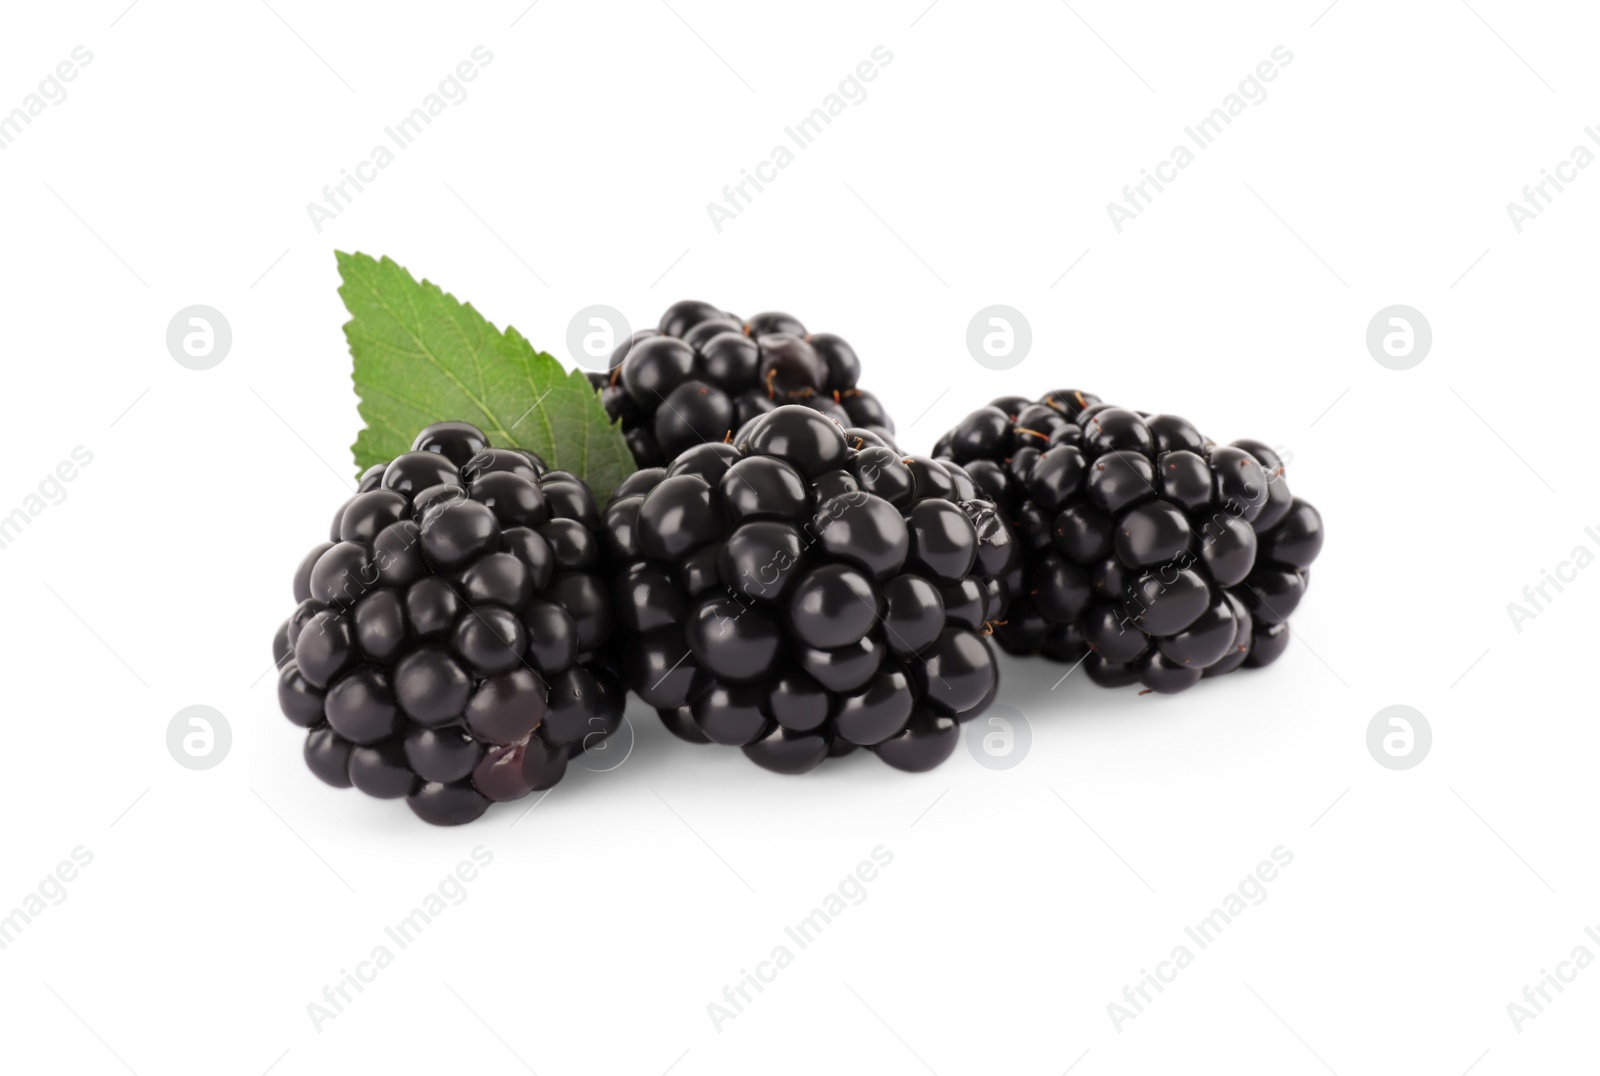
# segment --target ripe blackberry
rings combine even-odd
[[[379,798],[404,798],[422,820],[445,826],[473,821],[494,801],[515,799],[558,782],[570,758],[616,730],[622,721],[623,691],[607,655],[612,601],[601,575],[597,508],[586,486],[566,472],[552,471],[533,453],[491,447],[480,429],[452,421],[423,429],[410,452],[364,473],[357,493],[336,512],[329,540],[310,551],[294,576],[295,611],[274,639],[281,709],[292,722],[308,730],[304,757],[315,775],[338,788],[353,786]]]
[[[799,403],[827,415],[844,427],[869,431],[885,444],[892,444],[893,422],[875,396],[856,387],[861,365],[850,344],[834,334],[810,333],[795,317],[779,312],[762,313],[743,321],[701,301],[682,301],[667,309],[655,330],[639,330],[614,351],[608,373],[589,373],[610,418],[620,421],[637,464],[645,468],[665,465],[696,444],[721,441],[757,416],[784,404]]]
[[[927,770],[950,756],[958,737],[957,723],[984,709],[996,691],[996,667],[987,638],[1021,576],[1018,549],[1009,528],[960,467],[926,458],[907,457],[848,434],[833,418],[805,406],[785,405],[755,417],[729,442],[688,448],[671,466],[638,472],[619,488],[605,512],[603,534],[629,684],[682,739],[739,746],[756,763],[780,773],[800,773],[862,745],[901,770]]]
[[[1067,664],[1082,662],[1091,680],[1108,687],[1141,682],[1147,690],[1172,693],[1243,666],[1264,666],[1279,657],[1289,641],[1286,620],[1304,595],[1310,565],[1322,548],[1322,520],[1314,508],[1290,494],[1283,461],[1271,447],[1253,440],[1218,446],[1181,417],[1133,412],[1077,390],[1058,390],[1035,402],[1006,396],[967,416],[935,445],[934,456],[959,464],[1013,525],[1024,553],[1023,581],[995,640],[1010,653],[1040,653]]]

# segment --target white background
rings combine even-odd
[[[1600,970],[1587,970],[1519,1031],[1506,1008],[1600,925],[1592,634],[1600,571],[1584,571],[1518,632],[1505,609],[1597,526],[1592,421],[1598,169],[1588,169],[1518,234],[1505,211],[1597,123],[1592,11],[1498,0],[1187,5],[1026,0],[758,5],[702,0],[461,4],[118,1],[9,7],[0,44],[0,112],[15,106],[79,44],[94,60],[0,155],[7,418],[0,515],[82,444],[93,460],[0,556],[7,709],[0,911],[19,903],[78,845],[94,860],[0,955],[0,1057],[8,1068],[137,1073],[463,1071],[492,1073],[1007,1072],[1513,1073],[1591,1068]],[[1169,698],[1103,690],[1051,663],[1006,661],[1001,702],[1025,714],[1032,747],[1010,770],[981,767],[964,746],[938,771],[906,776],[862,753],[800,779],[766,774],[732,751],[679,743],[635,700],[633,755],[608,774],[576,770],[533,810],[501,806],[467,830],[425,828],[401,805],[322,787],[300,763],[301,734],[277,714],[268,640],[291,606],[290,574],[348,490],[357,420],[332,250],[388,254],[556,353],[578,308],[604,302],[649,325],[671,300],[703,297],[745,314],[778,307],[850,339],[915,452],[991,395],[1078,386],[1142,409],[1183,413],[1220,441],[1248,435],[1290,448],[1292,486],[1324,513],[1329,541],[1282,661]],[[495,58],[449,111],[319,234],[305,210],[479,44]],[[879,44],[894,55],[868,91],[720,234],[705,210]],[[1119,234],[1105,211],[1280,44],[1294,56],[1255,104]],[[333,1020],[316,1027],[306,1010],[479,844],[495,858],[454,905]],[[1136,1019],[1116,1027],[1107,1009],[1280,844],[1294,863]],[[735,1019],[715,1025],[707,1009],[880,844],[894,862]],[[964,345],[968,319],[995,302],[1028,316],[1034,348],[1012,372],[980,368]],[[195,302],[225,313],[234,345],[214,370],[182,369],[164,345],[168,319]],[[1395,373],[1367,353],[1367,321],[1395,302],[1424,312],[1435,340],[1421,365]],[[197,702],[227,715],[233,748],[215,769],[187,771],[167,754],[167,722]],[[1392,703],[1417,707],[1434,730],[1426,760],[1397,773],[1368,755],[1367,723]]]

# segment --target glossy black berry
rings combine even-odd
[[[424,557],[435,570],[446,570],[460,567],[500,547],[501,527],[492,507],[476,500],[460,500],[441,505],[429,512],[419,533],[420,546]],[[513,479],[517,476],[503,474],[504,478]]]
[[[820,565],[799,578],[788,601],[788,625],[796,638],[812,647],[831,648],[853,644],[865,637],[879,620],[878,599],[871,580],[859,570],[848,565],[835,562]]]
[[[770,334],[786,334],[802,338],[808,334],[804,325],[792,315],[777,311],[754,314],[743,323],[744,330],[748,336],[758,339],[762,336]]]
[[[704,479],[696,475],[684,474],[663,479],[642,502],[637,523],[639,548],[644,555],[661,560],[674,561],[720,537],[724,528],[723,517],[713,499],[714,490]]]
[[[680,384],[664,397],[655,414],[654,431],[657,445],[667,458],[675,457],[691,447],[716,440],[732,432],[737,420],[734,405],[730,397],[720,388],[702,381],[689,380]]]
[[[652,412],[660,402],[691,374],[695,358],[694,350],[681,340],[668,336],[660,336],[639,341],[631,350],[621,368],[621,384],[636,403]]]
[[[756,684],[729,683],[708,679],[690,701],[690,710],[695,724],[709,741],[730,746],[744,746],[758,740],[768,728],[769,722],[764,712],[765,692]]]
[[[404,798],[425,821],[454,825],[480,816],[490,802],[516,798],[559,781],[568,759],[621,726],[623,694],[612,669],[613,600],[602,573],[607,544],[594,498],[580,481],[524,450],[492,447],[480,431],[465,423],[441,423],[418,434],[413,451],[368,470],[356,495],[335,514],[334,540],[301,561],[292,589],[299,606],[274,637],[273,653],[280,666],[279,703],[290,721],[308,730],[304,753],[308,767],[325,782],[383,798]]]
[[[1204,677],[1209,678],[1224,675],[1242,666],[1249,655],[1254,632],[1254,620],[1245,605],[1231,589],[1223,594],[1235,621],[1235,633],[1232,642],[1219,659],[1204,670]]]
[[[549,687],[545,681],[525,666],[519,666],[506,672],[481,681],[473,687],[464,707],[464,726],[472,736],[482,742],[497,744],[511,744],[525,739],[546,717]]]
[[[1249,651],[1243,662],[1244,667],[1261,668],[1271,664],[1281,657],[1290,642],[1291,634],[1287,621],[1275,623],[1256,623]]]
[[[535,782],[542,779],[551,784],[545,771],[553,769],[555,778],[564,770],[565,758],[552,752],[542,739],[532,738],[512,744],[489,746],[472,773],[471,785],[475,791],[491,802],[509,802],[525,796],[535,790]]]
[[[514,669],[523,663],[527,642],[526,631],[521,621],[507,608],[485,604],[468,610],[459,617],[451,635],[451,649],[477,676],[492,676]]]
[[[340,541],[370,545],[384,528],[410,516],[410,503],[403,494],[381,489],[358,494],[347,503],[340,517]]]
[[[680,337],[700,323],[725,317],[725,312],[709,303],[695,300],[681,300],[666,309],[659,321],[658,332],[662,335]]]
[[[897,769],[909,772],[924,772],[939,766],[953,754],[960,738],[960,730],[955,718],[936,711],[930,707],[922,707],[915,710],[903,729],[893,736],[876,744],[873,749],[880,759]]]
[[[849,472],[861,491],[875,495],[897,506],[907,506],[916,496],[915,480],[910,469],[897,452],[885,446],[863,445],[856,451],[849,464]]]
[[[1015,421],[1014,412],[1010,413],[997,407],[991,406],[972,412],[947,434],[941,443],[947,455],[958,463],[964,464],[975,459],[993,456],[1007,451]]]
[[[847,741],[860,746],[873,746],[902,730],[911,716],[916,698],[906,669],[897,667],[880,671],[863,687],[844,696],[840,701],[833,722],[836,733]]]
[[[1202,453],[1206,446],[1206,440],[1196,427],[1186,419],[1173,415],[1159,414],[1146,417],[1145,425],[1153,437],[1157,454],[1184,451],[1191,453]]]
[[[487,810],[490,800],[479,792],[467,780],[448,784],[426,782],[417,787],[407,798],[407,804],[422,821],[437,825],[461,825],[476,820]]]
[[[739,521],[761,519],[793,520],[803,518],[810,504],[805,477],[787,462],[773,456],[750,456],[742,458],[727,469],[719,479],[718,487],[725,510],[730,518]]]
[[[814,393],[827,385],[828,369],[825,362],[808,341],[799,336],[782,333],[773,333],[757,337],[759,353],[759,379],[771,395],[788,397],[799,394]]]
[[[1173,560],[1188,549],[1192,537],[1188,519],[1180,507],[1162,500],[1152,500],[1130,509],[1117,520],[1114,538],[1114,548],[1119,559],[1129,567],[1153,566]]]
[[[405,616],[414,634],[420,638],[442,636],[453,628],[462,610],[461,598],[452,583],[443,577],[427,576],[408,588],[405,595]]]
[[[1238,632],[1238,621],[1227,595],[1223,593],[1216,596],[1204,612],[1182,631],[1157,640],[1158,649],[1171,661],[1184,667],[1202,670],[1221,660],[1232,646]]]
[[[752,454],[779,457],[799,469],[805,477],[813,479],[822,474],[842,468],[847,461],[847,447],[842,427],[809,408],[798,406],[780,407],[755,421],[740,449]]]
[[[352,606],[378,580],[369,547],[357,542],[341,541],[327,549],[317,560],[310,574],[309,596],[320,603],[346,608]]]
[[[400,713],[395,700],[388,671],[379,666],[367,666],[342,677],[330,688],[324,701],[324,707],[329,725],[344,738],[358,744],[373,744],[392,736],[400,729]]]
[[[408,766],[402,741],[392,737],[380,742],[353,748],[348,763],[348,775],[352,785],[360,791],[376,798],[391,799],[409,796],[416,781],[416,775]]]
[[[798,319],[780,312],[761,313],[743,321],[711,304],[689,300],[672,305],[660,319],[660,329],[637,333],[613,354],[610,373],[588,375],[610,417],[620,422],[634,460],[644,469],[667,464],[695,445],[722,442],[756,419],[787,404],[796,404],[840,426],[860,427],[876,438],[893,430],[893,423],[879,399],[857,387],[861,361],[845,339],[829,333],[810,334]]]
[[[829,755],[829,739],[824,735],[796,731],[775,723],[764,736],[743,746],[743,751],[747,758],[764,768],[780,774],[799,774],[807,772],[822,763]]]
[[[1048,512],[1057,512],[1078,496],[1088,473],[1089,464],[1082,451],[1073,445],[1058,445],[1042,453],[1032,467],[1027,486],[1028,492],[1036,504]]]
[[[1213,513],[1199,521],[1195,534],[1202,561],[1214,582],[1221,587],[1232,587],[1242,582],[1250,573],[1258,558],[1258,541],[1255,530],[1241,518],[1229,516],[1224,513]]]
[[[301,561],[295,572],[292,587],[294,599],[297,603],[311,599],[311,577],[316,564],[323,554],[333,547],[334,542],[324,542],[312,548]]]
[[[373,542],[371,564],[377,583],[382,586],[404,588],[426,576],[430,571],[421,548],[421,527],[411,519],[385,527]]]
[[[422,727],[412,727],[404,737],[404,748],[408,765],[416,775],[426,781],[449,783],[461,780],[469,776],[484,753],[484,744],[459,726],[448,726],[443,728],[433,729]]]
[[[910,657],[925,649],[939,637],[946,621],[946,607],[939,589],[929,580],[913,574],[895,576],[882,586],[884,638],[891,652],[900,657]]]
[[[697,667],[691,653],[685,630],[681,625],[643,634],[628,640],[625,652],[624,668],[630,688],[648,704],[659,709],[672,709],[686,704]]]
[[[1140,670],[1136,664],[1119,664],[1105,659],[1097,652],[1093,652],[1083,661],[1084,673],[1096,684],[1102,687],[1113,688],[1124,687],[1139,683]]]
[[[1101,409],[1081,425],[1084,433],[1084,452],[1092,459],[1112,451],[1129,451],[1148,456],[1154,455],[1156,446],[1155,437],[1141,416],[1135,412],[1119,408]]]
[[[303,755],[308,767],[319,779],[336,788],[347,788],[352,786],[348,771],[351,753],[355,745],[339,736],[332,728],[324,724],[314,728],[309,732],[303,746]]]
[[[562,672],[578,659],[580,645],[578,624],[571,611],[555,602],[534,599],[519,614],[526,629],[528,641],[525,658],[532,666],[544,674],[551,675]]]
[[[1199,682],[1203,676],[1203,669],[1179,663],[1170,658],[1162,651],[1158,649],[1149,652],[1141,658],[1137,668],[1139,682],[1148,690],[1164,694],[1173,694],[1186,690]]]
[[[1185,509],[1198,510],[1210,504],[1213,494],[1213,481],[1208,462],[1194,451],[1180,450],[1167,453],[1158,458],[1156,470],[1158,495],[1166,501]]]
[[[831,648],[802,647],[799,652],[799,660],[802,668],[813,678],[831,692],[838,694],[854,691],[869,681],[882,665],[885,655],[885,649],[882,643],[868,636],[850,645]]]
[[[1111,552],[1114,539],[1113,521],[1109,514],[1091,505],[1079,503],[1066,507],[1055,517],[1053,535],[1055,545],[1064,555],[1081,564],[1089,564],[1101,560]]]
[[[539,482],[524,475],[506,471],[494,471],[481,474],[472,481],[469,491],[470,500],[487,508],[494,519],[503,527],[524,526],[536,528],[544,524],[549,515],[543,491]]]
[[[469,607],[492,603],[511,609],[521,608],[532,598],[534,591],[531,573],[523,561],[510,553],[500,552],[482,555],[458,575],[458,592]]]
[[[853,348],[842,337],[829,333],[815,333],[806,338],[826,367],[826,385],[837,390],[846,390],[854,388],[861,372],[861,363]]]
[[[325,720],[324,706],[325,692],[312,686],[299,671],[298,666],[291,660],[284,665],[279,674],[278,697],[281,710],[291,722],[302,727],[311,728]]]
[[[944,610],[946,623],[968,628],[974,631],[982,630],[989,615],[989,604],[987,592],[982,584],[974,579],[966,579],[956,583],[943,585],[940,589],[941,600]]]
[[[1033,599],[1033,604],[1051,623],[1073,624],[1087,611],[1097,592],[1089,571],[1076,562],[1051,550],[1037,560],[1032,568],[1028,592]]]
[[[808,674],[792,666],[780,673],[772,683],[768,695],[768,712],[780,725],[797,732],[809,732],[820,729],[836,709],[836,701],[823,686]]]
[[[1231,446],[1214,449],[1209,460],[1214,478],[1213,490],[1216,501],[1224,507],[1241,515],[1247,522],[1254,520],[1266,504],[1268,495],[1266,474],[1260,463],[1246,451]]]
[[[992,650],[982,636],[968,629],[948,628],[933,645],[919,655],[920,660],[910,663],[912,674],[919,682],[928,703],[942,712],[958,715],[969,714],[991,691],[998,677]]]
[[[802,564],[807,557],[808,539],[794,524],[773,520],[759,519],[737,526],[716,551],[717,575],[723,587],[744,599],[776,601],[789,591],[802,573]],[[700,589],[690,586],[692,592]]]
[[[1249,609],[1257,625],[1285,622],[1298,606],[1305,593],[1306,585],[1303,573],[1273,564],[1262,564],[1255,568],[1238,591],[1239,596]]]
[[[1323,526],[1320,514],[1309,504],[1297,497],[1282,520],[1262,537],[1262,554],[1270,561],[1300,570],[1308,569],[1320,553],[1323,543]]]
[[[424,451],[404,453],[386,467],[382,481],[382,489],[410,495],[434,485],[460,482],[459,467],[439,453]]]
[[[1189,627],[1205,610],[1212,600],[1212,593],[1204,578],[1196,571],[1187,569],[1174,572],[1149,572],[1137,578],[1124,591],[1123,611],[1146,634],[1157,637],[1175,634]]]
[[[985,610],[980,624],[1006,650],[1082,665],[1090,679],[1107,687],[1141,683],[1151,692],[1175,692],[1246,665],[1263,665],[1282,651],[1287,635],[1275,630],[1302,601],[1311,564],[1322,546],[1322,522],[1315,510],[1289,493],[1284,453],[1260,441],[1242,440],[1219,446],[1184,418],[1117,407],[1079,390],[1058,390],[1037,401],[1005,396],[971,414],[939,440],[936,455],[963,463],[970,477],[1012,527],[1022,565],[1016,573],[992,572],[1013,592],[1006,617],[998,622]],[[942,592],[948,615],[972,624],[982,602],[965,585]]]
[[[821,503],[812,521],[811,533],[817,536],[823,550],[832,558],[856,564],[877,579],[884,580],[899,572],[911,548],[910,530],[901,511],[889,502],[870,494],[858,493],[830,499]]]
[[[729,394],[730,401],[742,394],[757,390],[760,383],[761,355],[759,344],[739,331],[730,331],[717,334],[698,344],[701,373],[705,380]]]
[[[743,336],[743,328],[741,323],[729,315],[724,314],[708,318],[693,325],[693,327],[677,335],[698,352],[704,343],[718,335],[731,334]]]
[[[489,447],[488,441],[481,430],[467,422],[441,422],[428,427],[417,436],[412,446],[412,451],[429,451],[439,453],[458,468],[464,465],[478,453]]]
[[[939,496],[917,502],[904,517],[909,539],[905,565],[911,572],[939,582],[958,582],[970,575],[977,556],[978,544],[976,529],[966,513],[954,502]]]
[[[773,667],[782,646],[782,637],[774,612],[754,602],[747,604],[735,598],[724,596],[705,600],[691,610],[686,626],[688,642],[700,666],[728,682],[763,679]]]
[[[1153,465],[1147,456],[1134,451],[1114,450],[1100,456],[1090,464],[1086,483],[1088,498],[1096,507],[1115,515],[1142,501],[1156,496]]]
[[[325,609],[314,614],[300,630],[295,642],[294,659],[301,673],[310,684],[325,690],[336,677],[356,660],[357,652],[350,617],[330,609]]]
[[[460,477],[463,482],[470,483],[487,474],[501,472],[515,474],[531,480],[539,480],[545,470],[542,460],[530,452],[505,448],[491,448],[479,452],[460,468]]]
[[[872,429],[849,433],[815,407],[787,403],[760,414],[726,446],[690,448],[664,477],[646,478],[619,492],[605,514],[613,535],[604,543],[618,620],[628,637],[622,653],[627,680],[679,738],[742,746],[753,761],[777,772],[799,773],[858,746],[892,744],[881,757],[928,765],[949,753],[944,724],[930,719],[903,738],[919,706],[951,718],[973,715],[994,697],[997,671],[986,638],[1021,582],[1020,548],[1002,514],[960,467],[928,457],[903,457]]]

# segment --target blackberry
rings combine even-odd
[[[642,469],[665,465],[696,444],[721,441],[762,413],[788,403],[802,404],[835,419],[842,426],[873,435],[872,443],[892,444],[893,422],[875,396],[856,387],[861,365],[852,347],[838,335],[809,332],[795,317],[779,312],[761,313],[743,321],[704,302],[684,301],[667,308],[655,330],[639,330],[614,351],[608,372],[588,374],[612,420],[619,420],[635,460]]]
[[[804,405],[783,405],[752,418],[731,441],[690,447],[669,467],[640,471],[621,486],[605,510],[603,538],[618,623],[624,627],[627,683],[683,739],[738,746],[757,764],[781,773],[804,773],[834,755],[868,746],[889,764],[905,770],[927,770],[950,756],[958,737],[957,724],[984,709],[995,692],[998,673],[988,639],[1021,576],[1018,546],[1001,516],[962,469],[950,463],[902,455],[847,433],[837,420]]]
[[[611,597],[600,575],[599,515],[588,488],[566,472],[552,471],[533,453],[491,447],[480,429],[449,421],[423,429],[410,451],[363,474],[357,493],[337,511],[329,540],[312,549],[295,573],[293,588],[298,607],[274,637],[281,709],[291,722],[308,730],[303,754],[312,772],[334,787],[354,787],[379,798],[404,798],[422,820],[445,826],[473,821],[494,801],[515,799],[558,782],[570,758],[620,727],[623,693],[610,653]]]
[[[1172,693],[1238,668],[1270,665],[1288,645],[1287,617],[1298,607],[1322,543],[1322,520],[1312,505],[1290,494],[1283,461],[1273,448],[1253,440],[1218,446],[1184,418],[1119,408],[1078,390],[1058,390],[1036,401],[1006,396],[968,415],[936,444],[933,455],[961,466],[1015,527],[1025,562],[1006,621],[994,632],[997,644],[1012,653],[1035,653],[1084,668],[1089,678],[1106,687],[1141,683],[1149,691]]]

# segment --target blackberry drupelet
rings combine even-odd
[[[693,445],[721,441],[754,418],[786,403],[803,404],[837,420],[840,426],[865,428],[892,444],[893,422],[875,396],[856,387],[861,365],[850,344],[834,334],[811,333],[793,316],[777,312],[760,313],[744,321],[701,301],[682,301],[667,309],[656,330],[639,330],[614,351],[608,372],[588,374],[612,420],[620,420],[628,443],[640,468],[667,465]]]
[[[423,821],[444,825],[470,822],[495,801],[512,800],[558,782],[570,758],[615,730],[622,721],[623,689],[607,654],[612,621],[610,594],[601,576],[597,508],[587,487],[572,474],[551,470],[533,453],[493,447],[475,426],[451,421],[426,428],[408,452],[363,474],[357,492],[335,515],[330,536],[303,559],[292,584],[298,607],[274,637],[281,709],[292,722],[307,729],[304,757],[315,775],[335,787],[356,787],[377,798],[403,798]]]
[[[784,405],[753,417],[729,443],[706,443],[684,451],[670,467],[641,470],[624,482],[605,510],[602,531],[629,684],[682,739],[739,746],[756,763],[781,773],[805,773],[829,757],[867,746],[889,765],[914,771],[932,768],[950,755],[959,736],[957,724],[985,708],[997,690],[996,666],[987,637],[1021,578],[1019,549],[1008,527],[960,467],[926,458],[904,457],[871,431],[847,431],[831,416],[806,406]]]
[[[1283,460],[1271,447],[1253,440],[1218,446],[1181,417],[1124,410],[1078,390],[1059,390],[1033,402],[1008,396],[970,414],[936,444],[933,455],[962,466],[1012,524],[1025,555],[1025,578],[995,639],[1005,650],[1082,664],[1092,680],[1107,687],[1141,683],[1149,690],[1171,694],[1240,667],[1264,667],[1281,655],[1288,642],[1287,618],[1300,602],[1322,542],[1322,520],[1312,505],[1290,494]]]

